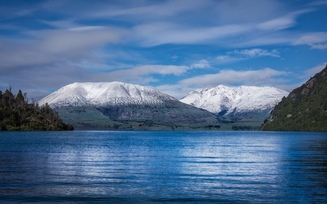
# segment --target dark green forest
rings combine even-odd
[[[17,131],[19,130],[23,131],[40,130],[44,131],[49,130],[53,131],[64,130],[72,130],[74,129],[72,125],[66,124],[60,118],[56,112],[52,110],[48,104],[41,107],[35,102],[29,103],[27,97],[27,93],[23,94],[21,90],[15,96],[11,91],[11,89],[7,89],[4,93],[0,90],[0,130],[13,130]]]
[[[327,131],[327,65],[322,71],[318,73],[313,77],[300,87],[295,89],[290,93],[288,97],[284,97],[280,103],[275,107],[271,114],[270,120],[266,120],[262,127],[262,130],[279,131]]]

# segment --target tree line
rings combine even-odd
[[[27,94],[23,94],[21,90],[18,91],[17,95],[14,95],[11,91],[11,89],[8,89],[4,92],[0,91],[0,130],[20,130],[24,131],[37,130],[42,130],[44,131],[49,130],[53,131],[64,130],[72,130],[74,129],[72,125],[64,123],[62,119],[59,117],[58,113],[51,109],[48,103],[40,107],[37,102],[28,103]]]

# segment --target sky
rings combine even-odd
[[[323,0],[139,0],[91,0],[55,0],[0,0],[0,91],[10,88],[16,93],[19,89],[27,93],[28,97],[37,100],[66,85],[76,82],[105,82],[118,81],[152,87],[157,90],[171,95],[179,99],[195,89],[213,87],[218,85],[235,86],[245,85],[256,86],[271,86],[290,91],[299,86],[325,67],[327,63],[327,1]]]

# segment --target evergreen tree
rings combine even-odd
[[[61,120],[56,112],[52,110],[48,104],[44,105],[46,106],[39,107],[37,103],[28,104],[27,95],[22,93],[21,89],[15,97],[12,93],[10,88],[3,93],[0,90],[0,130],[73,130],[73,126],[66,124]]]
[[[19,104],[21,101],[21,103],[25,102],[25,100],[23,94],[21,90],[19,90],[18,94],[16,96],[16,100]]]

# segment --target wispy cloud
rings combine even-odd
[[[234,54],[243,56],[251,58],[267,56],[274,57],[280,57],[278,52],[277,50],[273,50],[270,52],[267,50],[266,50],[259,48],[255,48],[253,49],[235,50],[233,52],[229,52],[229,54]]]
[[[155,22],[153,23],[144,24],[133,27],[133,30],[135,41],[139,43],[144,46],[154,46],[162,44],[201,44],[205,44],[215,41],[213,40],[221,39],[243,33],[248,32],[251,26],[247,25],[229,25],[209,27],[190,27],[173,23],[161,22]]]
[[[281,30],[286,29],[292,27],[296,24],[296,19],[299,15],[314,11],[312,10],[314,9],[303,9],[293,12],[291,12],[283,16],[271,19],[261,23],[256,26],[260,29],[265,30]]]
[[[191,64],[190,68],[197,68],[202,69],[209,68],[211,67],[209,61],[207,60],[201,59],[203,60],[200,60],[192,64]]]
[[[185,96],[190,92],[194,90],[194,87],[179,85],[181,84],[164,84],[166,85],[161,85],[153,87],[155,89],[162,92],[170,95],[178,99],[180,99]]]
[[[276,78],[287,74],[287,72],[280,71],[269,68],[265,68],[258,70],[246,70],[242,71],[230,70],[226,69],[219,72],[215,74],[210,74],[202,75],[182,80],[179,84],[185,85],[196,86],[209,87],[221,84],[254,84],[252,85],[260,84],[264,84],[270,82]]]
[[[327,2],[324,0],[317,0],[309,3],[312,5],[319,6],[327,5]]]
[[[230,51],[225,55],[221,55],[216,57],[216,59],[218,62],[219,63],[230,63],[248,59],[256,58],[261,57],[280,57],[280,55],[278,51],[274,49],[275,50],[269,51],[264,49],[258,48],[254,48],[252,49],[247,49]]]
[[[167,19],[174,18],[182,13],[192,12],[197,9],[206,7],[213,3],[209,0],[193,0],[191,3],[187,0],[176,0],[172,1],[170,0],[168,1],[163,1],[154,3],[150,1],[129,1],[123,4],[116,3],[116,6],[109,7],[105,6],[101,8],[100,7],[98,12],[93,13],[94,17],[108,17],[112,18],[114,17],[130,21],[149,21],[149,17],[150,17],[155,21],[159,19]]]
[[[177,98],[181,98],[191,91],[198,88],[204,88],[213,87],[219,85],[252,85],[263,86],[275,84],[278,82],[279,86],[281,87],[286,84],[286,79],[283,78],[289,74],[283,71],[279,71],[274,69],[268,68],[261,68],[263,69],[251,70],[234,70],[230,69],[222,70],[214,74],[206,74],[188,78],[180,81],[176,84],[172,85],[167,84],[165,85],[156,86],[155,88],[161,91],[171,94]]]
[[[188,66],[166,65],[141,65],[135,67],[122,70],[119,70],[106,73],[102,73],[98,75],[94,78],[94,80],[107,81],[117,81],[115,80],[121,81],[125,81],[131,83],[138,83],[144,85],[150,82],[155,82],[158,80],[154,77],[150,75],[170,75],[179,76],[185,73],[186,73],[189,68]]]
[[[125,30],[113,28],[88,28],[89,29],[65,30],[47,30],[40,32],[31,32],[29,40],[15,42],[11,41],[0,41],[2,45],[0,49],[0,62],[1,60],[0,69],[17,68],[32,66],[45,66],[54,63],[58,63],[80,60],[89,56],[92,51],[100,48],[108,44],[120,41],[125,32]]]
[[[115,71],[111,71],[107,73],[101,73],[101,76],[98,75],[96,76],[97,80],[101,80],[102,78],[108,80],[119,80],[131,82],[138,82],[143,85],[150,82],[154,82],[159,81],[153,75],[159,75],[163,76],[167,75],[180,76],[184,74],[193,69],[205,69],[211,67],[207,60],[200,60],[195,62],[190,65],[141,65],[133,67],[130,67],[126,69],[120,69]],[[137,80],[141,78],[143,80]]]
[[[1,4],[0,21],[4,21],[11,20],[13,19],[31,15],[31,14],[39,9],[40,9],[40,5],[31,4],[30,2],[22,1],[21,1],[18,3],[14,1],[8,1],[7,4],[9,4],[10,5],[3,4],[3,1]]]
[[[52,54],[57,54],[61,53],[74,55],[75,53],[88,51],[96,48],[100,48],[110,43],[116,43],[120,41],[125,34],[126,31],[122,29],[96,26],[92,27],[88,26],[89,27],[83,27],[73,28],[69,30],[51,30],[40,32],[38,32],[36,37],[39,38],[39,43],[37,48],[41,50],[46,50]]]
[[[183,4],[178,4],[179,7],[167,15],[167,11],[164,16],[176,17],[174,21],[169,18],[152,18],[152,21],[142,19],[131,29],[134,35],[135,41],[144,46],[154,46],[164,44],[200,44],[213,43],[217,45],[228,47],[257,46],[284,43],[292,44],[292,31],[284,31],[296,25],[297,18],[303,14],[314,11],[313,9],[301,9],[290,12],[286,12],[282,9],[282,5],[278,1],[268,0],[264,2],[252,0],[244,2],[236,0],[232,2],[221,1],[214,4],[209,1],[203,1],[200,7],[206,10],[206,15],[200,15],[195,21],[193,17],[197,12],[198,8],[195,6],[186,6]],[[137,11],[134,9],[128,11],[130,19],[132,13]],[[184,14],[181,22],[181,17],[176,14]],[[173,3],[169,0],[166,6]],[[213,19],[209,19],[202,16],[209,16]],[[159,13],[153,16],[163,15]],[[186,18],[188,11],[190,16]],[[186,19],[190,22],[185,23]],[[143,15],[149,15],[149,12]],[[256,8],[254,12],[252,8]],[[142,8],[136,7],[142,10]],[[214,18],[216,21],[212,21]]]
[[[305,71],[301,76],[304,80],[308,80],[309,78],[314,76],[316,74],[323,70],[326,66],[327,65],[327,61],[325,62],[324,62],[316,66],[310,68]]]
[[[0,89],[2,90],[6,89],[11,85],[14,92],[18,91],[18,89],[22,89],[23,91],[28,93],[28,97],[36,99],[39,99],[61,87],[74,82],[81,82],[90,80],[89,76],[94,74],[91,71],[83,68],[74,66],[70,66],[66,64],[59,64],[39,67],[34,67],[32,66],[27,69],[15,69],[0,75],[0,81],[4,82]]]
[[[327,32],[315,32],[313,33],[309,33],[304,35],[300,37],[296,40],[295,39],[294,45],[307,45],[311,47],[313,49],[327,49]]]
[[[106,46],[120,42],[126,33],[124,29],[104,27],[96,27],[84,29],[80,28],[76,29],[57,29],[25,32],[28,34],[28,39],[0,39],[0,80],[6,84],[14,84],[14,89],[24,87],[25,91],[33,90],[32,98],[40,98],[38,94],[53,91],[54,87],[58,88],[73,82],[80,81],[89,81],[94,72],[98,67],[102,67],[106,65],[102,58],[96,55],[96,51]],[[97,66],[93,71],[92,64]],[[41,91],[35,91],[36,87]]]
[[[75,2],[64,0],[56,1],[36,1],[30,2],[22,1],[18,4],[14,1],[7,1],[0,6],[0,84],[14,84],[34,90],[36,86],[46,88],[32,93],[40,94],[74,81],[107,81],[118,80],[151,85],[155,84],[166,92],[183,93],[195,86],[209,86],[219,84],[248,83],[252,85],[270,83],[283,84],[284,72],[269,68],[239,71],[232,63],[248,60],[254,63],[256,68],[270,66],[269,61],[283,57],[283,48],[293,49],[295,47],[315,49],[322,52],[327,49],[327,35],[325,27],[318,29],[320,21],[312,31],[309,24],[303,24],[302,18],[312,17],[327,4],[323,1],[315,1],[311,3],[292,3],[279,0],[216,0],[174,0],[154,1],[144,0],[104,1],[100,0]],[[214,74],[203,74],[213,72],[215,65],[230,64],[229,69],[224,69]],[[261,57],[267,59],[267,63],[262,63]],[[169,81],[175,85],[164,85]]]
[[[221,56],[217,56],[216,59],[218,63],[222,64],[231,63],[239,61],[245,60],[248,58],[241,57],[237,56],[239,57],[227,55],[219,55]]]
[[[187,66],[166,65],[165,65],[142,65],[131,69],[125,70],[121,70],[113,72],[111,72],[111,75],[116,76],[120,76],[128,74],[134,76],[148,75],[153,74],[168,75],[172,74],[173,75],[180,75],[186,72],[188,68]]]

